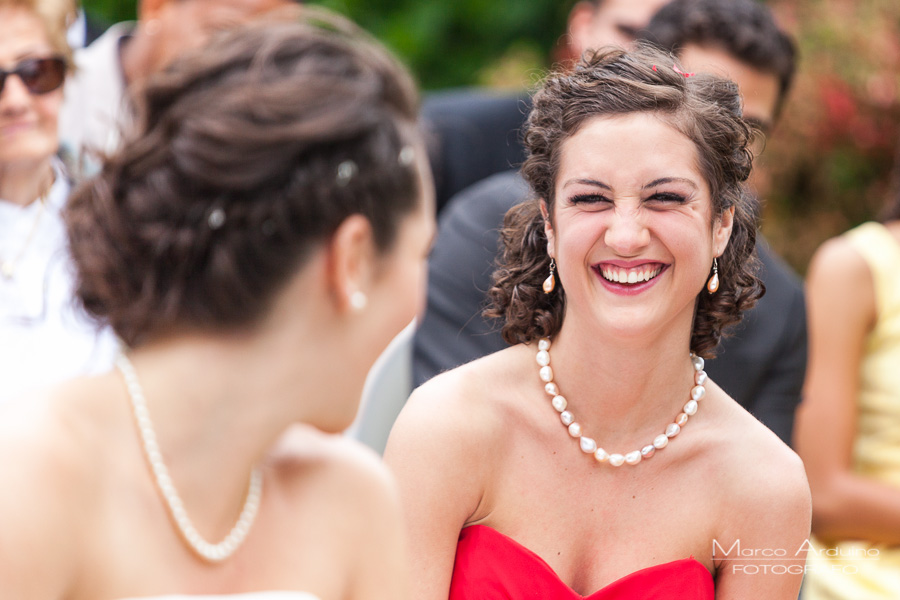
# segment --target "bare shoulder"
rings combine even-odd
[[[823,243],[816,251],[810,263],[807,275],[807,285],[813,289],[822,288],[851,294],[855,286],[863,285],[872,286],[872,275],[868,265],[863,257],[846,237],[838,236]]]
[[[404,437],[408,434],[415,434],[426,427],[429,433],[440,432],[473,441],[488,442],[502,425],[510,410],[514,410],[516,389],[520,386],[522,358],[529,352],[522,346],[515,346],[487,356],[438,375],[425,383],[414,391],[399,418],[391,437]]]
[[[716,467],[724,486],[718,491],[723,509],[721,524],[725,532],[746,539],[756,536],[772,539],[785,538],[797,541],[808,537],[811,514],[810,492],[803,464],[798,455],[772,432],[738,404],[726,396],[721,417],[718,421],[719,432],[711,438]]]
[[[93,502],[102,468],[98,453],[101,436],[93,416],[83,414],[85,407],[93,405],[104,384],[92,379],[73,381],[5,407],[0,415],[0,477],[4,482],[4,493],[0,494],[0,529],[7,544],[0,545],[0,589],[22,591],[21,597],[57,597],[71,581],[80,552],[79,540],[85,540],[82,529],[91,526]],[[37,578],[28,576],[37,564],[42,565],[42,571],[53,576]]]
[[[721,447],[717,453],[720,463],[731,474],[728,478],[735,491],[739,491],[748,496],[763,494],[788,495],[795,494],[808,495],[808,487],[802,462],[798,455],[775,434],[736,402],[725,395],[727,399],[719,425],[720,429],[715,442]]]
[[[352,505],[354,511],[393,502],[396,495],[392,477],[376,453],[356,441],[341,435],[325,434],[305,425],[295,425],[284,434],[269,457],[267,464],[282,489],[298,503],[325,502],[335,508],[345,509],[347,504]]]
[[[797,598],[802,577],[811,520],[811,497],[803,466],[798,456],[773,433],[722,392],[715,406],[715,418],[711,428],[715,433],[709,435],[705,463],[714,465],[717,485],[709,488],[713,518],[712,560],[716,571],[716,598]]]
[[[391,432],[385,453],[385,459],[392,468],[407,464],[426,461],[444,465],[448,470],[445,475],[452,478],[455,469],[465,470],[457,474],[467,477],[470,483],[490,469],[492,459],[500,460],[503,453],[503,432],[512,426],[518,410],[516,399],[517,390],[521,388],[523,347],[516,346],[482,358],[432,378],[414,391],[398,418]]]
[[[66,493],[72,501],[77,500],[77,492],[87,489],[80,482],[90,483],[98,465],[91,458],[98,450],[98,430],[103,429],[102,425],[88,407],[102,393],[96,380],[93,378],[73,381],[37,394],[5,407],[0,415],[0,455],[16,459],[0,461],[0,470],[7,482],[11,476],[35,492],[53,490]],[[0,498],[11,499],[7,494]]]
[[[345,597],[360,597],[348,591],[367,586],[365,582],[373,579],[380,582],[375,588],[393,590],[403,572],[402,520],[399,495],[393,478],[376,454],[356,441],[340,435],[325,434],[307,426],[297,424],[284,434],[266,462],[270,484],[279,500],[272,533],[278,543],[283,544],[287,555],[296,554],[307,543],[316,545],[315,557],[309,557],[334,580],[333,585],[345,590]],[[363,597],[381,597],[368,590]]]
[[[857,338],[871,328],[875,321],[877,312],[874,277],[868,263],[846,237],[840,236],[826,241],[816,252],[808,269],[806,287],[811,336],[811,343],[815,344],[818,339],[822,339],[829,344],[844,343],[844,338],[837,339],[817,338],[822,332],[835,332],[839,336],[849,334]],[[843,315],[841,319],[832,319],[835,314]]]
[[[454,528],[453,541],[462,525],[484,510],[486,490],[497,477],[509,448],[504,445],[505,435],[515,424],[518,413],[516,395],[522,384],[521,364],[530,364],[532,359],[522,360],[529,352],[520,345],[488,356],[437,376],[415,390],[394,426],[385,451],[385,460],[399,480],[407,517],[414,521],[431,522],[438,518],[447,520],[447,536]]]

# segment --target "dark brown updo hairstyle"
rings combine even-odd
[[[492,304],[485,315],[505,320],[501,334],[509,344],[521,343],[555,335],[560,330],[566,309],[565,292],[559,281],[553,294],[544,294],[541,285],[549,273],[549,258],[539,200],[545,199],[552,219],[555,197],[554,193],[562,144],[591,118],[643,112],[653,113],[693,141],[698,153],[699,167],[710,188],[714,218],[733,206],[735,211],[731,240],[718,262],[720,286],[716,293],[701,292],[692,332],[691,349],[703,357],[711,357],[725,327],[737,323],[743,310],[751,307],[764,291],[756,275],[758,264],[755,248],[759,204],[742,185],[750,173],[752,156],[747,147],[751,132],[741,118],[741,100],[735,83],[704,74],[682,75],[671,55],[644,43],[631,52],[610,48],[587,52],[572,71],[551,73],[535,95],[524,133],[528,156],[521,170],[535,197],[509,210],[501,234],[501,252],[490,295]]]
[[[419,206],[422,191],[414,154],[419,142],[416,127],[418,97],[409,74],[386,50],[348,21],[316,8],[292,7],[221,35],[199,50],[182,57],[149,81],[141,99],[143,114],[133,138],[72,196],[66,215],[72,254],[78,269],[77,294],[89,312],[110,325],[130,347],[175,330],[237,329],[251,325],[264,315],[275,297],[317,245],[324,243],[348,216],[359,213],[370,221],[378,251],[387,252],[395,240],[402,218]]]

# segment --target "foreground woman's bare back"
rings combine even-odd
[[[0,495],[0,528],[4,533],[0,551],[0,587],[20,599],[108,599],[187,592],[194,594],[249,592],[256,590],[301,590],[323,599],[369,597],[393,598],[403,592],[383,574],[401,572],[403,559],[399,513],[392,481],[375,456],[352,442],[299,425],[288,431],[263,462],[264,482],[260,511],[244,544],[231,559],[215,566],[198,559],[180,538],[156,488],[140,446],[124,388],[115,373],[97,378],[78,380],[44,398],[35,398],[0,418],[0,453],[9,458],[0,467],[7,491]],[[223,537],[234,523],[240,505],[223,513],[216,526]],[[202,534],[209,523],[197,510],[192,515]],[[189,512],[201,499],[184,496]],[[179,471],[172,470],[177,485]]]

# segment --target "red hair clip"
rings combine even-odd
[[[687,73],[682,71],[677,65],[673,65],[673,70],[677,73],[682,75],[685,77],[691,77],[695,75],[695,73]],[[658,70],[656,66],[657,65],[652,65],[652,70],[656,72]]]
[[[695,75],[695,73],[687,73],[682,71],[677,65],[673,65],[673,70],[677,73],[682,75],[685,77],[691,77]]]

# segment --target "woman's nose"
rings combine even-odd
[[[32,100],[32,96],[20,78],[16,75],[10,74],[5,79],[3,87],[0,91],[0,111],[12,111],[24,109]]]
[[[621,209],[617,208],[613,213],[605,234],[604,241],[613,251],[622,256],[636,256],[650,243],[650,232],[645,225],[639,208],[633,208]]]

